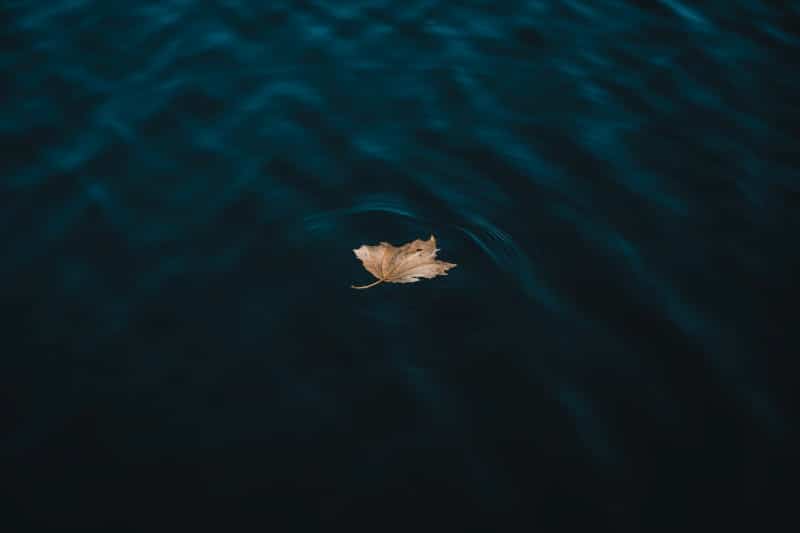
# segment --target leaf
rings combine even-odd
[[[355,289],[366,289],[384,282],[399,283],[409,283],[416,282],[423,278],[431,278],[441,275],[446,275],[446,271],[457,265],[435,259],[437,250],[435,238],[432,234],[426,242],[418,239],[397,247],[383,241],[377,245],[365,245],[353,250],[356,256],[362,263],[366,270],[379,279],[371,284],[360,286],[351,286]]]

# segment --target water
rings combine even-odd
[[[270,525],[281,517],[309,526],[356,519],[380,530],[401,524],[490,532],[514,523],[526,530],[676,531],[690,525],[764,525],[789,503],[776,487],[785,473],[795,380],[782,354],[798,342],[790,287],[798,266],[797,97],[800,6],[795,2],[737,1],[715,2],[654,1],[338,2],[8,0],[0,3],[0,147],[0,297],[4,303],[0,451],[16,531],[145,531],[158,524]],[[398,244],[435,233],[443,259],[459,264],[446,278],[354,291],[349,286],[371,282],[351,249],[384,240]]]

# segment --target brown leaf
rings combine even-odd
[[[355,254],[361,261],[366,270],[379,279],[371,284],[360,286],[351,286],[356,289],[365,289],[383,282],[400,283],[409,283],[416,282],[423,278],[431,278],[441,275],[446,275],[446,271],[457,265],[435,259],[437,250],[435,238],[432,234],[427,241],[417,239],[404,245],[397,247],[385,242],[373,246],[365,245],[353,250]]]

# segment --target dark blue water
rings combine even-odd
[[[0,300],[4,309],[0,364],[0,473],[8,531],[147,531],[211,525],[221,530],[269,530],[285,518],[299,530],[340,523],[453,531],[675,531],[743,525],[760,530],[790,504],[778,487],[787,472],[796,378],[783,356],[797,345],[796,300],[789,291],[799,267],[800,188],[796,123],[800,116],[800,9],[797,2],[652,0],[486,1],[193,1],[6,0],[0,3]],[[435,233],[443,259],[459,264],[446,277],[355,292],[349,286],[372,281],[351,251],[362,244],[423,238]]]

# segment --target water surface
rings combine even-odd
[[[677,531],[689,525],[762,525],[785,508],[776,484],[783,472],[795,379],[780,356],[799,339],[786,310],[795,308],[789,289],[798,269],[797,93],[800,10],[795,2],[581,1],[195,1],[8,0],[0,3],[0,147],[0,296],[5,307],[0,446],[13,511],[31,531],[150,531],[156,512],[166,524],[269,525],[286,516],[300,524],[356,519],[380,530],[401,523],[491,532],[513,522],[527,530]],[[443,259],[459,264],[446,278],[359,291],[349,288],[372,280],[351,253],[356,246],[386,240],[396,244],[436,234]]]

